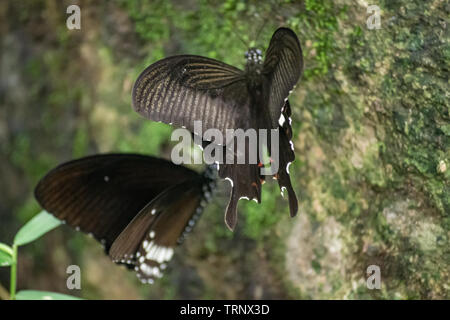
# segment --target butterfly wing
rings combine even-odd
[[[250,165],[241,164],[225,165],[220,166],[219,176],[228,180],[231,184],[231,192],[230,199],[225,212],[225,222],[230,230],[234,230],[237,223],[237,204],[240,199],[253,200],[259,203],[261,202],[261,179],[259,173],[260,168],[255,164],[248,164]]]
[[[248,128],[246,121],[249,117],[249,103],[250,98],[245,81],[244,73],[238,69],[216,60],[194,55],[182,55],[165,58],[151,65],[141,73],[134,86],[132,95],[134,111],[153,121],[158,121],[186,128],[192,132],[197,133],[194,127],[194,121],[202,121],[203,131],[212,128],[221,130],[224,136],[226,128]]]
[[[303,70],[303,57],[301,47],[298,39],[295,33],[291,30],[287,28],[278,28],[273,35],[266,53],[266,56],[263,67],[263,74],[268,78],[269,103],[269,107],[272,123],[272,128],[278,128],[277,122],[281,114],[281,110],[291,91],[299,80]]]
[[[110,251],[110,256],[114,261],[127,264],[135,269],[140,280],[145,283],[152,283],[155,278],[160,278],[172,256],[174,248],[183,240],[185,236],[192,228],[202,212],[204,204],[209,198],[212,180],[204,178],[187,181],[167,189],[143,208],[118,237],[113,244]]]
[[[225,215],[225,223],[232,231],[237,223],[237,204],[240,199],[254,200],[259,203],[261,202],[261,187],[264,177],[260,173],[260,167],[256,164],[222,164],[219,168],[219,176],[228,180],[231,184],[231,194]],[[290,216],[295,216],[298,210],[298,203],[295,192],[291,184],[289,173],[289,166],[295,159],[295,155],[292,142],[291,111],[290,105],[287,99],[281,111],[281,116],[278,124],[279,132],[279,143],[278,170],[274,177],[277,179],[283,196],[285,190],[287,190],[290,210]],[[268,150],[271,150],[269,142]]]
[[[279,167],[278,174],[276,175],[283,197],[284,195],[284,190],[287,190],[290,210],[290,216],[295,216],[298,210],[298,203],[295,192],[292,187],[289,175],[289,166],[295,159],[295,155],[292,141],[291,112],[289,101],[287,100],[282,110],[279,125],[280,136],[279,139]]]
[[[116,238],[141,209],[145,207],[149,202],[163,191],[172,186],[183,181],[200,177],[198,173],[184,167],[175,165],[168,161],[152,157],[132,154],[106,154],[82,158],[61,165],[50,171],[38,184],[35,190],[35,197],[43,208],[71,226],[93,235],[97,240],[102,242],[107,253]]]
[[[220,164],[218,173],[220,177],[230,182],[231,186],[231,192],[229,201],[225,213],[225,222],[230,230],[234,230],[237,222],[237,204],[240,199],[253,200],[259,203],[261,202],[261,184],[260,167],[256,164],[247,163],[245,164],[238,164],[237,151],[235,148],[234,157],[234,164]],[[245,149],[246,159],[248,159],[247,155],[249,154],[249,146],[246,142]],[[223,148],[228,152],[232,150],[227,146]]]

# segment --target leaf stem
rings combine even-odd
[[[16,290],[16,285],[17,265],[17,256],[18,248],[16,244],[14,244],[12,248],[13,248],[12,259],[13,261],[11,265],[10,285],[10,298],[11,300],[15,300]]]
[[[7,245],[2,243],[0,243],[0,251],[2,251],[10,255],[11,257],[13,253],[12,248]]]

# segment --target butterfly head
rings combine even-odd
[[[262,53],[260,49],[252,48],[251,48],[245,53],[245,57],[247,60],[247,64],[261,64],[262,62]]]

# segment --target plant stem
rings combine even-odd
[[[18,250],[17,245],[14,244],[13,247],[13,252],[12,257],[13,261],[11,265],[10,285],[10,298],[11,300],[15,300],[16,289],[16,285],[17,265],[17,254]]]

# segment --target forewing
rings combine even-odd
[[[136,112],[149,119],[188,128],[191,132],[198,133],[194,128],[194,121],[202,121],[202,126],[204,131],[211,128],[220,129],[224,136],[226,128],[245,128],[250,114],[249,107],[250,99],[243,72],[236,68],[216,60],[199,56],[187,55],[183,55],[165,58],[151,65],[140,74],[133,88],[133,106]]]
[[[129,154],[105,154],[82,158],[61,165],[50,171],[38,184],[35,190],[35,197],[43,208],[71,226],[87,233],[91,233],[96,239],[102,242],[107,252],[116,238],[142,208],[160,193],[168,188],[185,180],[196,178],[200,175],[187,168],[175,165],[168,161],[148,156]]]
[[[298,81],[303,71],[303,57],[301,47],[298,39],[296,35],[292,30],[285,28],[278,28],[273,35],[266,53],[263,69],[263,75],[268,78],[269,102],[269,107],[272,123],[272,128],[278,128],[277,122],[280,117],[282,108],[290,93]]]

